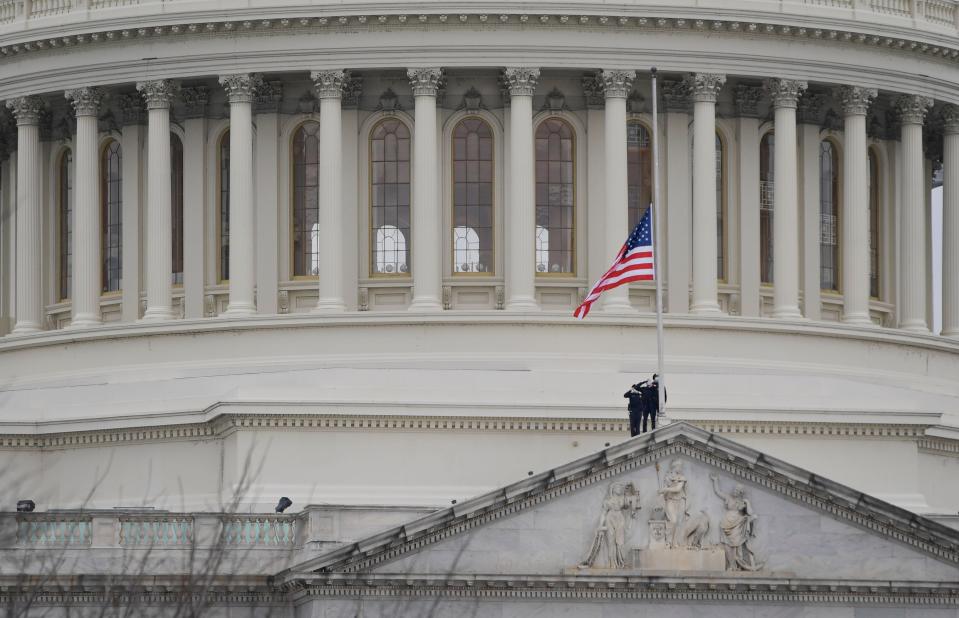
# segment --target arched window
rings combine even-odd
[[[493,181],[493,133],[487,122],[477,117],[466,117],[458,123],[452,132],[453,176],[453,273],[493,273]]]
[[[775,138],[773,133],[769,132],[764,135],[760,143],[760,270],[761,282],[765,284],[773,284],[773,217],[774,195],[774,162]]]
[[[377,273],[390,274],[405,273],[407,264],[407,242],[406,237],[400,229],[392,225],[383,225],[376,229],[375,244],[377,248],[375,268]]]
[[[73,200],[73,162],[71,150],[65,150],[59,157],[57,168],[57,202],[58,224],[58,292],[60,300],[67,300],[71,298],[72,288],[72,222]]]
[[[120,143],[112,139],[102,150],[100,170],[101,181],[102,277],[102,291],[106,293],[122,290],[122,155]]]
[[[880,297],[880,179],[877,155],[873,149],[869,149],[867,170],[869,205],[869,242],[870,264],[870,296],[877,299]]]
[[[823,140],[820,145],[820,285],[823,290],[839,291],[840,256],[839,249],[839,214],[840,198],[838,156],[836,146],[829,140]]]
[[[726,216],[726,203],[724,187],[725,183],[725,150],[723,138],[717,132],[715,140],[716,160],[716,198],[717,220],[717,279],[726,280]]]
[[[628,212],[628,233],[636,226],[651,204],[652,200],[652,155],[650,134],[646,126],[638,122],[627,122],[627,154]]]
[[[318,217],[319,213],[319,160],[320,154],[319,123],[312,121],[302,123],[293,134],[291,158],[292,164],[292,273],[294,277],[318,276],[319,271]]]
[[[542,263],[537,260],[537,272],[542,273],[570,275],[574,273],[574,198],[575,190],[574,167],[574,135],[572,127],[562,119],[550,118],[543,121],[537,128],[535,136],[536,190],[536,224],[545,229],[548,235],[548,261]]]
[[[230,133],[228,129],[221,136],[218,149],[218,232],[217,275],[220,282],[229,281],[229,220],[230,198]]]
[[[171,153],[171,191],[172,211],[171,215],[172,225],[172,284],[177,285],[183,285],[184,259],[184,218],[183,163],[183,149],[182,140],[174,133],[170,133]]]
[[[410,158],[411,154],[410,131],[404,123],[394,118],[388,118],[378,123],[370,133],[370,145],[371,177],[370,181],[372,236],[372,250],[371,263],[374,275],[405,275],[409,273],[410,229]]]
[[[549,264],[549,231],[544,227],[537,225],[535,239],[536,267],[536,272],[546,272]]]

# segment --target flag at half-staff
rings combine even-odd
[[[606,291],[631,282],[647,280],[653,280],[655,275],[655,264],[652,237],[651,207],[646,210],[642,218],[629,235],[625,243],[618,253],[612,265],[594,286],[590,290],[582,304],[575,309],[573,316],[579,319],[585,318],[594,302]]]

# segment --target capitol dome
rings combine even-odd
[[[821,477],[938,526],[959,528],[959,115],[959,3],[954,0],[750,0],[593,3],[536,0],[524,3],[153,0],[0,0],[0,348],[0,458],[8,480],[2,509],[34,499],[37,513],[18,516],[16,548],[76,540],[111,555],[134,530],[157,537],[217,515],[254,546],[256,525],[305,554],[269,554],[262,572],[277,573],[323,551],[628,441],[624,389],[657,370],[656,284],[640,281],[605,293],[582,322],[571,315],[653,201],[653,130],[658,127],[660,198],[656,273],[664,288],[665,374],[673,439],[731,444]],[[294,500],[288,514],[269,514],[281,495]],[[88,532],[63,538],[63,525],[78,521]],[[652,66],[657,68],[658,118],[653,118]],[[941,220],[931,196],[942,185]]]

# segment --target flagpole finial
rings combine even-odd
[[[650,72],[652,75],[656,75],[657,71],[657,69],[654,65],[652,68],[651,66]]]

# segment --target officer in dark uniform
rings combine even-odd
[[[651,421],[652,430],[656,430],[657,418],[659,411],[659,402],[658,391],[659,387],[658,374],[653,374],[652,379],[641,382],[638,389],[641,393],[642,408],[641,427],[642,432],[647,432],[647,418]],[[664,390],[664,402],[667,396]]]
[[[640,434],[640,423],[645,407],[643,388],[646,381],[634,385],[622,396],[629,400],[628,406],[630,430],[631,438]]]

